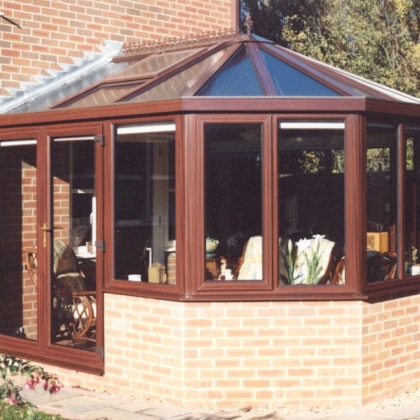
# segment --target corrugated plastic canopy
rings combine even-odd
[[[59,88],[49,89],[46,85],[37,97],[12,110],[12,112],[38,111],[48,109],[72,109],[117,104],[156,101],[186,97],[321,97],[362,97],[389,100],[408,103],[420,103],[418,99],[308,58],[252,34],[243,35],[232,31],[226,31],[144,44],[126,44],[123,51],[100,69],[95,70],[95,76],[87,72],[63,82]]]

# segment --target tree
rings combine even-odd
[[[274,41],[303,54],[377,82],[413,95],[420,96],[420,0],[304,0],[294,3],[287,0],[244,0],[244,5],[251,11],[253,23],[253,32],[264,37],[270,37]],[[268,19],[269,15],[277,18]]]
[[[300,3],[292,0],[243,0],[241,3],[241,19],[242,23],[241,28],[245,33],[244,22],[248,12],[252,16],[253,30],[254,33],[260,36],[270,40],[280,45],[287,46],[287,42],[283,39],[282,32],[284,27],[289,16],[300,14]]]

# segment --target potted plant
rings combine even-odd
[[[206,254],[207,256],[215,254],[218,246],[219,245],[219,241],[217,239],[209,237],[207,237],[206,240]]]

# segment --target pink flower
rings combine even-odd
[[[15,396],[16,395],[12,395],[10,396],[8,401],[10,405],[17,405],[17,400]]]
[[[28,379],[25,384],[24,387],[25,389],[34,390],[35,390],[35,383],[33,379]]]

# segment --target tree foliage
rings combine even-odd
[[[409,94],[420,96],[420,0],[302,0],[298,2],[286,0],[243,0],[243,10],[248,10],[252,16],[254,33],[308,56]]]

